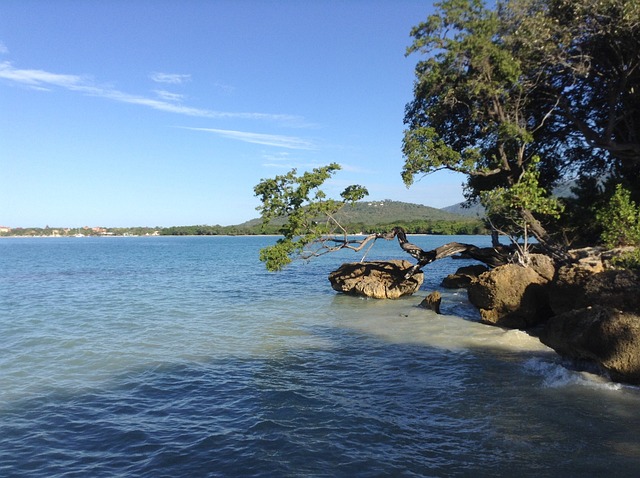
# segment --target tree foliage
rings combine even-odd
[[[521,49],[523,57],[528,58],[528,76],[536,75],[542,79],[541,86],[533,97],[535,104],[554,107],[544,138],[553,147],[561,146],[565,166],[588,175],[599,174],[604,171],[628,177],[637,177],[640,165],[640,3],[635,0],[513,0],[507,3],[512,12],[514,28],[512,34],[514,49]]]
[[[640,246],[640,210],[631,199],[629,191],[618,185],[609,202],[602,208],[597,211],[596,217],[603,230],[602,235],[603,242],[609,247],[626,246]]]
[[[539,172],[537,168],[539,160],[536,156],[524,172],[518,182],[509,188],[505,187],[498,187],[482,193],[482,202],[487,205],[488,216],[494,229],[508,236],[518,249],[520,262],[526,266],[529,262],[529,243],[528,238],[530,225],[538,220],[532,215],[541,216],[548,216],[558,219],[563,209],[563,205],[556,197],[550,197],[546,191],[539,185]]]
[[[487,8],[481,0],[446,0],[437,4],[438,12],[412,30],[414,41],[407,53],[419,53],[427,57],[417,63],[413,101],[407,105],[405,117],[406,128],[403,145],[405,160],[402,176],[408,187],[416,176],[446,169],[467,174],[466,195],[469,200],[481,199],[491,216],[505,211],[506,203],[510,212],[516,212],[521,218],[509,227],[530,229],[542,243],[551,243],[546,230],[531,210],[532,205],[540,209],[541,195],[546,189],[539,185],[541,168],[533,174],[539,160],[532,145],[536,132],[541,129],[551,112],[551,107],[544,115],[530,115],[530,92],[538,88],[540,79],[526,75],[521,59],[514,53],[510,39],[512,22],[505,19],[503,10]]]
[[[509,195],[510,210],[518,212],[521,225],[528,227],[541,242],[558,245],[543,222],[546,208],[540,208],[542,191],[550,191],[559,180],[578,174],[584,177],[607,174],[616,181],[625,181],[634,194],[640,194],[637,178],[640,168],[640,4],[635,0],[507,0],[490,9],[480,0],[445,0],[437,4],[437,12],[412,30],[414,40],[407,53],[423,55],[417,66],[413,101],[406,106],[403,150],[405,161],[402,176],[408,186],[415,177],[444,169],[460,172],[467,176],[466,195],[469,200],[483,199],[490,211],[503,210],[505,191],[515,188]]]
[[[341,244],[342,247],[348,247],[350,243],[346,238],[347,232],[333,216],[346,204],[356,202],[369,194],[365,187],[357,185],[348,186],[340,195],[340,200],[328,199],[320,186],[341,168],[336,162],[327,166],[316,168],[299,176],[294,168],[286,174],[263,180],[254,188],[255,195],[260,198],[262,204],[259,209],[265,227],[275,218],[286,217],[286,222],[279,231],[283,236],[275,245],[262,249],[260,253],[260,260],[264,262],[268,270],[274,271],[279,270],[291,262],[293,256],[309,257],[333,250],[327,241],[333,240],[329,237],[339,229],[345,238]],[[321,246],[313,251],[308,246],[320,242]]]

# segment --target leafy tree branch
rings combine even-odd
[[[341,199],[327,199],[324,191],[319,187],[342,167],[336,163],[332,163],[327,166],[316,168],[299,176],[296,169],[270,179],[263,179],[254,189],[255,195],[260,198],[262,205],[258,207],[265,227],[275,218],[286,217],[286,221],[279,232],[284,236],[278,240],[275,245],[262,249],[260,253],[260,260],[265,262],[267,269],[271,271],[280,270],[292,261],[293,257],[297,256],[306,259],[345,248],[358,251],[375,238],[373,234],[361,241],[350,239],[347,232],[335,218],[335,214],[347,204],[355,202],[367,196],[368,192],[363,186],[355,185],[348,186],[340,195]]]

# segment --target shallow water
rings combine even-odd
[[[0,476],[70,477],[75,476],[516,476],[638,476],[640,465],[640,391],[573,368],[528,334],[481,325],[464,292],[439,289],[440,278],[467,262],[447,258],[428,266],[424,288],[413,297],[394,301],[366,300],[334,293],[326,278],[343,261],[361,258],[347,252],[298,263],[279,274],[267,273],[257,258],[259,248],[276,240],[268,237],[111,238],[5,239],[0,242]],[[411,240],[427,250],[450,240],[486,245],[489,238],[413,236]],[[415,307],[434,288],[443,293],[443,316]],[[367,258],[406,258],[394,242],[376,245]]]

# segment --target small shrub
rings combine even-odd
[[[617,257],[613,258],[611,262],[614,267],[625,269],[635,270],[640,272],[640,248],[637,248],[632,251],[626,252]]]
[[[635,202],[631,200],[629,191],[618,184],[615,191],[608,204],[596,212],[596,219],[603,230],[601,237],[602,241],[607,247],[630,246],[636,246],[640,245],[640,209],[636,206]]]

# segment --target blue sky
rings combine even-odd
[[[411,100],[416,56],[404,57],[411,28],[433,12],[432,2],[412,0],[297,0],[110,0],[2,0],[0,10],[0,225],[12,227],[142,226],[237,224],[257,216],[253,186],[261,180],[297,167],[299,172],[336,161],[344,167],[324,189],[335,196],[348,184],[366,185],[372,200],[390,199],[442,207],[462,201],[461,177],[440,173],[426,177],[407,190],[400,177],[404,105]]]

